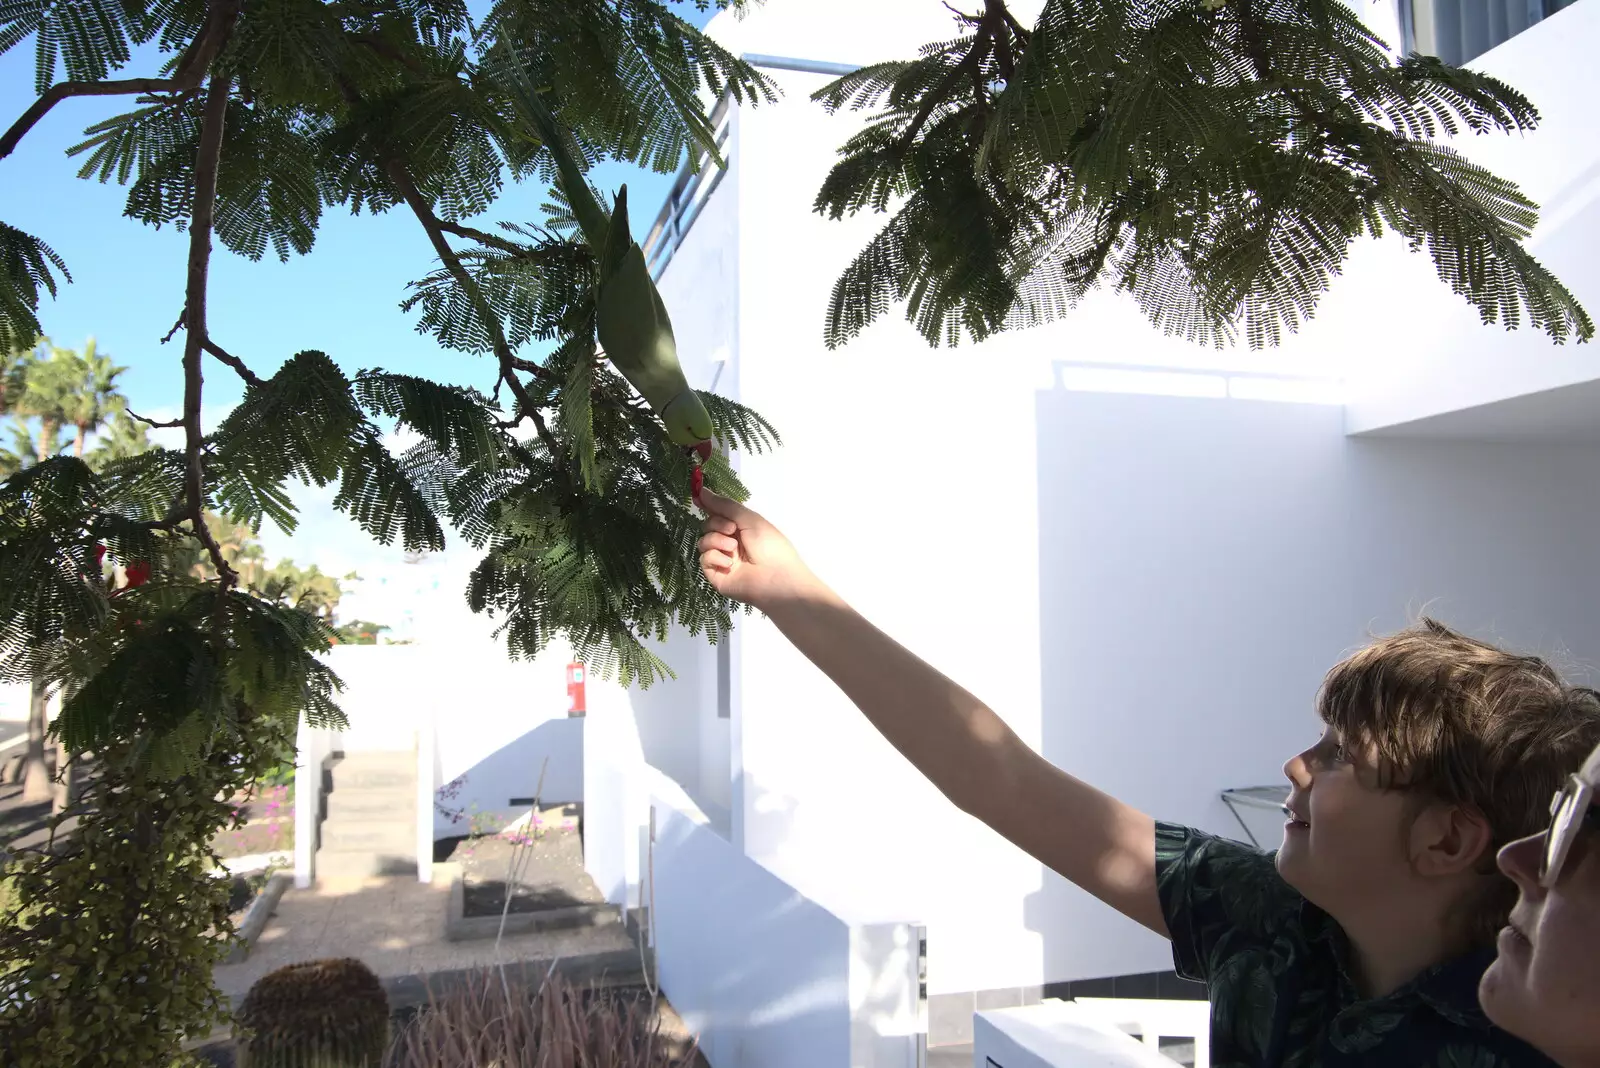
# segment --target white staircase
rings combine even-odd
[[[319,829],[315,866],[316,879],[364,877],[378,875],[417,875],[417,756],[413,750],[356,752],[331,759],[331,787],[326,798],[326,814]]]

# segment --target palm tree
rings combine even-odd
[[[116,387],[116,380],[128,368],[115,366],[108,355],[98,352],[95,337],[89,337],[82,355],[70,350],[59,350],[60,356],[74,380],[65,408],[66,422],[75,428],[74,455],[83,458],[87,436],[100,429],[113,414],[124,410],[126,402]]]
[[[59,451],[60,432],[69,422],[77,405],[78,370],[76,353],[55,347],[47,338],[42,338],[32,353],[26,358],[22,368],[22,387],[11,402],[13,411],[20,416],[38,418],[39,432],[36,437],[36,459],[42,463]]]

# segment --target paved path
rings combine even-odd
[[[286,889],[270,920],[242,963],[217,966],[214,977],[221,991],[236,1001],[265,973],[292,962],[329,957],[352,957],[362,960],[383,980],[490,966],[496,962],[494,941],[450,942],[444,938],[449,881],[437,872],[434,883],[422,884],[413,877],[380,877],[320,882],[314,889]],[[635,946],[619,924],[598,927],[507,936],[500,944],[500,959],[506,962],[563,960],[574,961],[599,955],[612,960]]]
[[[254,982],[269,971],[293,962],[330,957],[353,957],[366,963],[383,982],[393,1008],[425,1003],[429,993],[471,977],[497,962],[495,940],[451,942],[444,938],[451,867],[438,864],[431,885],[403,876],[321,881],[312,889],[287,888],[244,962],[217,966],[213,975],[220,990],[236,1007]],[[532,987],[542,980],[552,961],[560,961],[562,974],[578,985],[609,978],[614,985],[638,988],[641,976],[639,950],[620,923],[600,926],[506,936],[499,944],[499,958],[514,981],[519,975]],[[661,1033],[675,1050],[687,1050],[691,1039],[687,1029],[664,996],[657,1004]],[[702,1054],[696,1052],[690,1068],[709,1068]],[[226,1039],[226,1029],[219,1029],[202,1042]]]

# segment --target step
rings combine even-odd
[[[384,854],[372,852],[345,852],[322,849],[317,852],[314,863],[316,879],[331,879],[360,878],[388,875],[404,875],[413,877],[417,876],[417,863],[413,854]]]
[[[341,764],[332,769],[333,791],[356,789],[365,790],[370,789],[404,790],[416,791],[416,771],[414,767],[403,768],[378,765],[357,765],[353,767]]]
[[[416,850],[416,831],[414,821],[409,818],[384,820],[336,820],[330,817],[323,824],[320,830],[320,842],[323,849],[335,852],[369,852],[414,855]]]
[[[351,789],[330,792],[326,798],[326,817],[327,821],[342,820],[371,820],[387,817],[402,818],[410,822],[414,817],[416,806],[415,791],[389,788]]]

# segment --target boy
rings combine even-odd
[[[1580,691],[1568,690],[1540,660],[1513,656],[1430,623],[1362,650],[1330,672],[1317,703],[1326,728],[1320,740],[1284,766],[1292,786],[1283,847],[1273,856],[1188,828],[1160,823],[1050,765],[1018,738],[993,711],[872,626],[811,573],[782,534],[757,513],[706,491],[699,501],[708,513],[700,546],[702,568],[716,590],[758,608],[861,709],[883,735],[956,804],[1071,881],[1172,942],[1178,973],[1207,983],[1212,1007],[1212,1063],[1220,1068],[1337,1065],[1496,1068],[1550,1063],[1523,1042],[1490,1026],[1477,1006],[1476,989],[1516,890],[1494,870],[1495,849],[1542,826],[1549,796],[1600,739],[1600,706]]]

